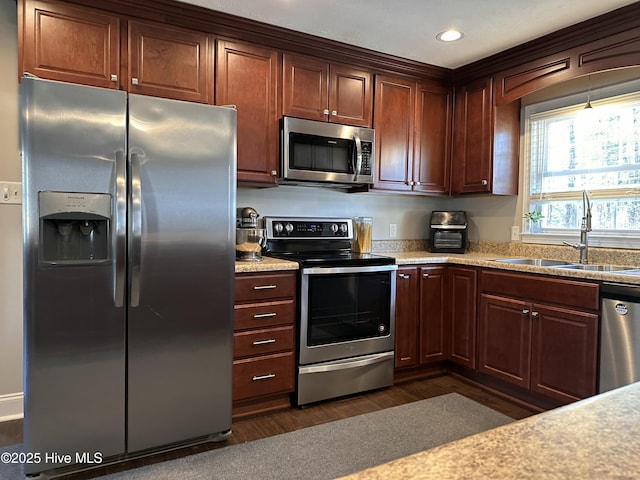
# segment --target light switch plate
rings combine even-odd
[[[22,204],[22,186],[20,182],[12,182],[0,181],[0,203],[5,204]]]
[[[511,229],[511,239],[512,241],[516,241],[520,240],[520,227],[518,226],[512,226]]]

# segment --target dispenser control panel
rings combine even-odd
[[[89,193],[41,191],[39,195],[39,212],[40,226],[38,250],[40,263],[50,266],[76,266],[86,264],[94,264],[111,262],[110,234],[112,211],[112,198],[110,194],[104,193]]]

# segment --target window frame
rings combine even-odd
[[[580,229],[548,229],[543,232],[527,232],[527,221],[524,216],[529,210],[531,195],[530,191],[531,183],[531,136],[530,119],[532,115],[553,110],[574,110],[578,111],[583,108],[589,98],[594,108],[607,102],[610,98],[635,93],[640,95],[640,80],[634,80],[587,91],[580,92],[525,105],[521,110],[522,137],[523,141],[521,147],[521,195],[522,199],[520,212],[521,222],[521,239],[522,243],[553,244],[562,244],[562,242],[577,243],[580,236]],[[634,249],[640,249],[640,232],[633,232],[617,230],[609,232],[595,230],[588,233],[589,246]],[[590,198],[595,199],[605,196],[605,191],[599,192],[590,192]],[[581,196],[581,192],[576,192],[576,199]]]

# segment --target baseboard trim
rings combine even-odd
[[[18,393],[1,395],[0,396],[0,422],[8,421],[23,418],[23,392]]]

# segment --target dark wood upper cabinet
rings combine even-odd
[[[452,193],[474,193],[491,191],[492,167],[492,88],[491,79],[487,79],[456,89],[454,120],[453,162],[456,166],[453,173]]]
[[[216,71],[216,87],[215,104],[220,105],[237,105],[237,132],[238,138],[237,161],[237,181],[246,184],[275,185],[278,179],[279,151],[279,128],[278,91],[279,53],[274,50],[240,42],[219,41],[217,46]]]
[[[451,89],[433,84],[422,83],[418,86],[417,95],[413,168],[413,191],[424,193],[445,194],[449,192],[450,186],[451,154],[453,103],[453,93]]]
[[[367,71],[306,56],[284,53],[283,58],[283,114],[306,119],[369,127],[371,126],[372,101],[372,75]]]
[[[129,54],[127,88],[129,92],[202,103],[213,103],[213,37],[207,34],[166,25],[135,21],[129,21],[128,34],[128,50]]]
[[[452,194],[481,193],[490,193],[504,195],[517,195],[518,185],[519,145],[520,123],[520,102],[516,101],[498,106],[493,105],[493,80],[489,78],[456,88],[454,116],[452,163],[456,167],[452,169]]]
[[[376,133],[376,167],[374,188],[379,189],[401,191],[411,191],[413,178],[413,157],[416,93],[416,83],[405,79],[382,75],[376,75],[375,99],[374,126]]]
[[[120,53],[120,20],[118,16],[94,8],[72,5],[66,3],[31,0],[25,0],[19,8],[23,7],[22,58],[20,74],[27,72],[42,78],[113,89],[119,89]]]
[[[450,177],[452,113],[453,94],[451,90],[445,87],[429,83],[419,83],[402,78],[383,75],[376,75],[374,111],[374,127],[376,131],[376,177],[373,189],[389,190],[429,194],[445,194],[449,192]]]

